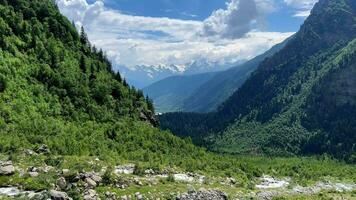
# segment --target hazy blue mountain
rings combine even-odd
[[[178,76],[170,77],[144,88],[144,92],[154,100],[154,103],[158,112],[173,112],[177,111],[192,112],[208,112],[214,110],[238,89],[263,60],[271,56],[282,48],[283,48],[286,42],[276,45],[266,52],[243,64],[237,64],[233,67],[225,71],[199,74],[192,76]],[[191,69],[198,69],[198,67],[194,67]],[[193,65],[197,66],[197,62]],[[187,73],[190,72],[188,69]]]
[[[258,56],[251,60],[241,65],[222,72],[218,73],[211,79],[196,89],[194,93],[190,97],[185,100],[182,110],[189,112],[207,112],[216,110],[220,104],[221,104],[231,96],[245,81],[249,77],[252,72],[256,70],[258,66],[262,61],[271,56],[283,48],[288,40],[286,42],[276,45],[269,50],[263,54]]]
[[[159,81],[172,76],[193,75],[205,73],[216,72],[226,70],[230,68],[245,62],[246,61],[240,61],[232,63],[228,63],[210,62],[204,60],[194,61],[180,66],[176,65],[172,65],[166,66],[162,65],[154,66],[147,66],[143,65],[130,68],[123,66],[116,67],[129,83],[138,88],[143,88],[147,87],[152,84]]]
[[[212,73],[207,73],[195,75],[179,76],[173,76],[157,82],[153,84],[148,87],[143,89],[144,93],[154,100],[154,103],[156,108],[156,112],[164,112],[181,111],[186,99],[191,96],[196,89],[208,81],[217,74],[215,72],[210,72]]]

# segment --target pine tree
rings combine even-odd
[[[86,71],[86,62],[85,57],[83,54],[80,59],[80,68],[84,74]]]
[[[86,33],[85,32],[83,25],[81,28],[80,37],[80,41],[83,45],[88,46],[89,45],[89,41]]]

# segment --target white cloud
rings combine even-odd
[[[228,63],[251,58],[289,37],[293,33],[263,32],[250,29],[254,27],[230,29],[220,33],[218,40],[212,39],[210,36],[201,34],[207,22],[164,18],[158,18],[139,16],[124,14],[119,11],[106,8],[103,1],[97,1],[93,4],[89,4],[84,0],[56,0],[59,7],[62,13],[72,20],[79,26],[84,26],[92,43],[106,51],[109,57],[115,65],[124,65],[130,67],[138,65],[178,65],[183,66],[196,60],[205,60],[209,62],[224,62]],[[265,3],[271,0],[256,0],[256,9],[257,15],[249,16],[247,13],[238,15],[237,11],[226,19],[230,20],[229,25],[236,25],[235,19],[239,22],[239,17],[247,15],[247,17],[252,23],[264,12],[270,12],[273,8],[272,4]],[[219,12],[223,15],[223,13],[234,9],[229,6],[238,0],[232,0],[227,9],[215,12],[210,18],[214,18]],[[240,29],[245,33],[239,33]]]
[[[310,14],[310,12],[313,7],[318,0],[284,0],[284,1],[287,5],[295,8],[296,10],[297,8],[296,14],[295,12],[294,17],[300,17],[305,18],[309,16]]]
[[[231,0],[227,5],[227,10],[221,9],[217,10],[208,18],[204,21],[203,25],[202,36],[219,36],[225,38],[229,38],[234,39],[243,37],[246,33],[250,32],[253,27],[258,27],[261,23],[263,19],[265,14],[274,11],[274,6],[273,1],[269,0]]]

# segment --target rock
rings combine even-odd
[[[136,195],[135,196],[137,200],[142,200],[143,199],[143,195],[138,192],[134,194]]]
[[[202,189],[197,192],[190,193],[186,193],[178,195],[176,199],[179,200],[226,200],[228,199],[226,194],[220,191],[216,190],[208,190]]]
[[[14,187],[7,187],[5,188],[0,188],[0,195],[13,196],[17,196],[21,194],[21,192],[18,188]]]
[[[194,177],[190,176],[186,174],[174,174],[173,176],[175,181],[180,182],[186,182],[190,183],[194,182]]]
[[[52,190],[48,193],[50,193],[50,196],[52,200],[72,200],[65,192],[55,191],[57,190]]]
[[[133,174],[135,170],[135,167],[137,167],[133,164],[128,164],[126,165],[116,166],[114,172],[117,174]]]
[[[288,186],[289,184],[288,180],[279,180],[269,176],[263,176],[261,179],[260,177],[261,183],[256,185],[256,188],[261,189],[269,189],[284,188]]]
[[[45,191],[41,192],[39,192],[37,193],[33,192],[28,194],[27,197],[28,199],[35,200],[41,200],[48,199],[50,198],[49,194]]]
[[[30,156],[37,155],[37,153],[30,149],[25,149],[27,150],[24,150],[25,155]]]
[[[12,163],[11,161],[1,162],[0,160],[0,175],[13,175],[15,172],[15,168]]]
[[[39,170],[45,173],[47,173],[54,170],[55,168],[51,166],[43,166],[45,167],[41,167]]]
[[[116,194],[114,193],[109,192],[105,192],[105,199],[108,200],[116,200]]]
[[[62,190],[66,189],[67,187],[67,183],[65,178],[63,177],[61,177],[57,179],[56,183],[58,187]]]
[[[89,188],[95,188],[97,185],[97,183],[93,180],[90,178],[85,178],[85,182],[87,183]]]
[[[97,183],[99,183],[103,180],[102,179],[99,175],[95,174],[93,174],[89,177],[91,177],[91,179]]]
[[[227,184],[231,185],[235,185],[237,182],[235,179],[230,177],[231,178],[227,178],[226,183],[227,181]]]
[[[146,169],[144,173],[147,175],[154,175],[157,173],[152,169]]]
[[[278,193],[280,192],[274,191],[265,191],[263,192],[258,192],[256,195],[258,199],[265,200],[271,200],[276,197],[282,194]]]
[[[88,190],[84,193],[84,200],[100,200],[100,199],[98,195],[95,190],[90,189]]]
[[[39,169],[35,167],[31,166],[29,167],[28,167],[27,171],[30,172],[39,172]]]
[[[64,169],[62,170],[62,174],[65,178],[66,177],[70,176],[70,170],[68,169]]]
[[[128,200],[128,199],[127,195],[123,195],[125,196],[121,196],[121,200]]]
[[[29,172],[29,175],[32,177],[38,177],[39,175],[39,173],[37,172]]]
[[[139,186],[143,186],[143,184],[139,179],[135,178],[134,181],[135,184]]]
[[[39,175],[39,169],[35,167],[31,166],[27,169],[29,175],[32,177],[38,177]]]
[[[49,154],[50,152],[50,151],[47,145],[43,144],[36,150],[37,153],[42,154]]]

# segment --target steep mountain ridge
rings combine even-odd
[[[241,65],[219,73],[215,75],[212,79],[201,85],[189,98],[185,100],[184,107],[183,111],[190,112],[212,112],[214,111],[235,92],[238,90],[249,77],[257,68],[259,64],[276,53],[283,48],[290,39],[286,39],[285,41],[281,43],[276,45],[269,50],[264,53]]]
[[[4,153],[11,155],[22,152],[26,149],[36,149],[42,145],[46,145],[51,151],[51,156],[96,156],[108,160],[129,160],[133,162],[159,160],[159,163],[172,163],[176,161],[169,161],[171,157],[186,159],[192,155],[205,153],[190,142],[176,137],[168,132],[160,131],[157,127],[152,102],[144,97],[143,93],[129,86],[119,73],[113,72],[111,64],[102,51],[97,49],[89,43],[84,30],[79,34],[73,25],[61,14],[53,1],[49,0],[0,0],[0,154]]]
[[[180,134],[192,136],[198,140],[204,140],[213,150],[234,153],[254,153],[287,154],[329,153],[340,158],[352,159],[355,149],[350,143],[355,143],[355,139],[349,131],[342,128],[341,123],[351,126],[356,124],[352,119],[347,119],[335,110],[331,112],[338,121],[328,128],[318,120],[331,119],[322,117],[320,112],[313,113],[318,106],[326,110],[331,104],[333,108],[343,108],[352,112],[353,107],[349,100],[329,102],[321,90],[314,89],[312,93],[307,91],[320,85],[324,85],[329,81],[341,80],[326,77],[346,77],[341,74],[332,76],[327,69],[331,66],[336,69],[341,65],[345,64],[348,59],[353,56],[354,46],[352,41],[356,36],[356,2],[349,0],[320,0],[315,6],[310,15],[294,38],[290,40],[284,48],[273,56],[265,60],[238,91],[227,100],[216,113],[212,113],[198,118],[181,117],[187,119],[186,124],[191,124],[190,129],[183,130],[178,127],[173,127],[168,123],[171,118],[176,118],[178,114],[170,114],[161,118],[162,126],[168,128]],[[333,88],[352,88],[353,79],[349,77],[347,82],[330,83]],[[341,99],[353,98],[353,90],[348,89],[348,92],[338,95]],[[324,138],[325,144],[319,144],[312,137]],[[319,122],[307,125],[308,120],[313,119]],[[348,64],[345,68],[352,72],[352,65]],[[333,94],[338,90],[329,90],[329,94]],[[309,143],[313,144],[313,149],[307,148]],[[350,137],[341,139],[341,135],[347,135]],[[312,114],[320,113],[316,118]],[[343,106],[339,107],[340,102],[343,102]],[[319,105],[318,100],[323,100]]]

